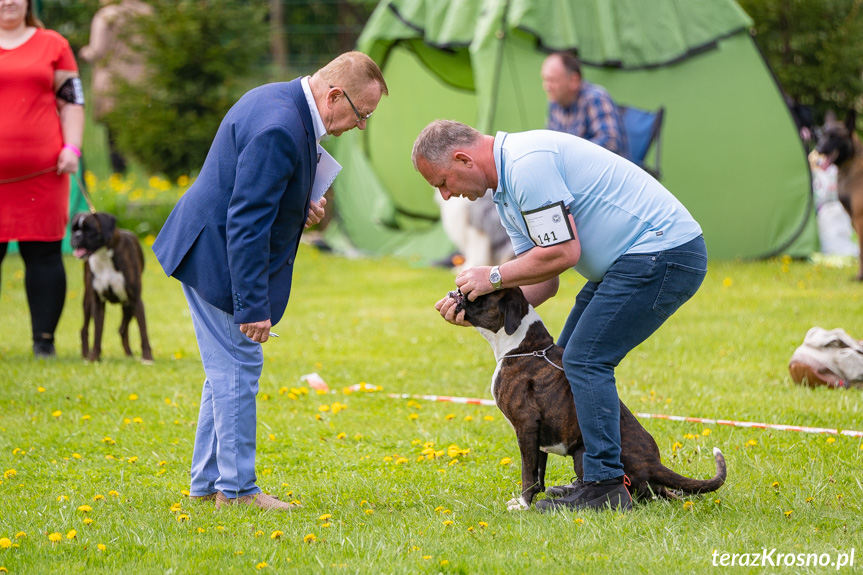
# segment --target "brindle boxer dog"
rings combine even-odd
[[[820,163],[822,168],[827,168],[831,163],[837,165],[837,197],[849,215],[858,238],[860,249],[860,265],[856,279],[863,282],[863,146],[856,133],[856,111],[850,110],[844,123],[837,121],[835,114],[828,111],[821,134],[815,149],[822,157]]]
[[[562,369],[563,348],[557,346],[537,313],[527,301],[519,288],[508,288],[479,297],[472,302],[458,292],[450,292],[449,296],[458,300],[456,311],[465,310],[465,317],[492,345],[498,364],[492,378],[491,391],[496,403],[515,430],[522,460],[522,496],[508,501],[508,509],[528,509],[536,494],[543,490],[548,453],[573,457],[576,476],[583,477],[582,455],[585,451],[570,386]],[[712,492],[722,486],[726,477],[726,463],[718,447],[713,450],[717,474],[710,480],[698,480],[682,476],[662,465],[658,445],[621,401],[620,405],[621,457],[630,493],[635,496],[677,498],[672,490],[687,494]]]
[[[99,361],[100,355],[106,302],[117,303],[122,306],[122,318],[119,332],[126,355],[133,356],[129,343],[128,328],[131,318],[135,317],[139,326],[142,348],[142,362],[152,363],[152,354],[147,333],[144,306],[141,296],[144,261],[143,252],[137,238],[132,232],[117,227],[115,216],[105,213],[81,213],[73,217],[71,241],[75,257],[84,260],[84,283],[85,289],[83,302],[84,322],[81,332],[82,356],[90,361]],[[94,323],[93,347],[89,348],[89,324],[92,316]]]

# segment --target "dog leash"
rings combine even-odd
[[[0,185],[12,183],[43,175],[56,170],[56,166],[52,166],[50,167],[33,173],[18,177],[0,180]],[[96,213],[96,209],[88,192],[78,172],[74,172],[75,179],[91,213]]]
[[[563,367],[559,366],[552,361],[548,357],[546,352],[555,346],[552,344],[545,349],[528,353],[520,354],[512,354],[503,356],[498,362],[499,363],[506,359],[510,358],[525,357],[541,357],[548,363],[560,371],[564,371]]]

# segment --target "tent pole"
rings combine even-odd
[[[499,42],[498,51],[496,57],[492,84],[493,88],[491,93],[496,94],[498,90],[499,86],[503,56],[504,46],[507,36],[507,16],[509,4],[509,0],[505,0],[502,13],[501,20],[500,29],[498,38]],[[497,98],[491,98],[490,107],[487,125],[484,130],[490,133],[496,114],[496,108]]]

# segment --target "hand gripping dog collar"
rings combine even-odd
[[[545,348],[545,349],[522,354],[512,354],[506,355],[500,358],[499,363],[505,359],[511,358],[524,357],[541,357],[552,366],[561,371],[565,371],[563,367],[559,366],[549,359],[546,352],[555,346],[552,344]]]

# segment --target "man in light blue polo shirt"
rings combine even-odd
[[[517,258],[500,266],[470,268],[457,275],[456,286],[470,299],[506,287],[519,286],[534,308],[557,293],[560,274],[572,266],[588,280],[577,297],[557,343],[564,348],[564,370],[571,385],[585,447],[583,477],[571,485],[550,488],[551,494],[563,496],[538,502],[539,509],[631,508],[632,501],[623,481],[624,471],[620,459],[619,403],[613,370],[629,351],[641,343],[698,290],[707,271],[707,253],[700,226],[681,203],[655,179],[630,162],[590,142],[568,134],[544,130],[488,136],[456,121],[436,120],[419,134],[412,153],[414,166],[445,200],[458,195],[473,200],[491,190],[501,219],[511,239]],[[463,311],[456,315],[454,299],[444,298],[435,305],[447,322],[465,326]]]

